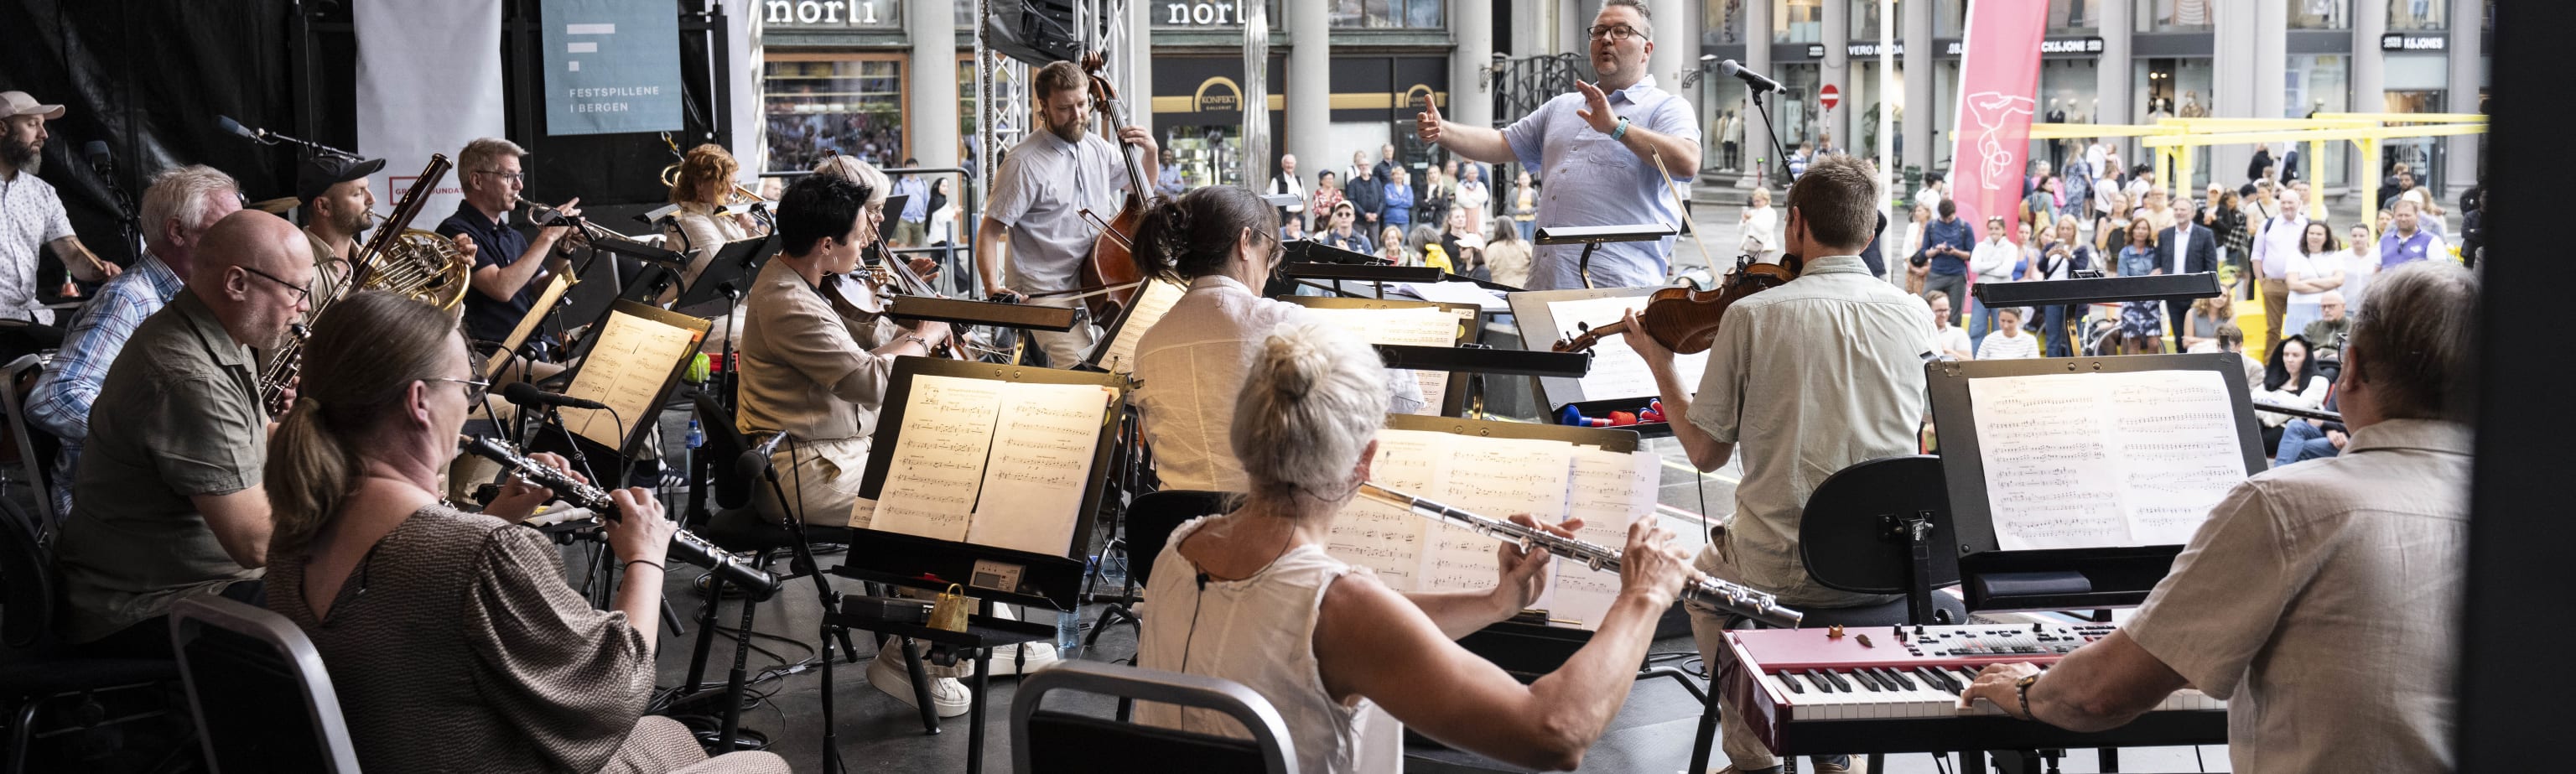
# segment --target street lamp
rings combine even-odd
[[[1491,54],[1491,64],[1479,69],[1479,92],[1487,92],[1493,80],[1501,76],[1503,72],[1507,67],[1509,56],[1506,52],[1496,51]]]
[[[1720,58],[1714,54],[1705,54],[1700,57],[1698,66],[1680,75],[1679,88],[1689,88],[1698,84],[1708,72],[1716,68]]]

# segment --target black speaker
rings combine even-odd
[[[1082,53],[1076,41],[1074,9],[1070,0],[991,0],[989,21],[986,32],[988,46],[994,50],[1034,66],[1043,66],[1058,61],[1078,60]]]

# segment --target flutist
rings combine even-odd
[[[1371,349],[1352,335],[1320,324],[1288,325],[1259,343],[1230,428],[1233,451],[1242,461],[1250,493],[1235,512],[1193,520],[1177,529],[1155,562],[1147,595],[1155,606],[1140,639],[1140,666],[1234,679],[1260,693],[1284,716],[1300,771],[1389,772],[1401,766],[1403,724],[1445,743],[1518,765],[1546,769],[1574,769],[1624,701],[1660,617],[1688,573],[1666,534],[1647,519],[1630,528],[1621,567],[1621,589],[1591,640],[1559,669],[1527,685],[1452,640],[1508,617],[1535,601],[1547,579],[1548,554],[1503,544],[1497,585],[1487,591],[1398,594],[1370,573],[1328,556],[1324,546],[1339,512],[1367,479],[1388,405],[1387,372]],[[1137,719],[1157,725],[1218,734],[1229,723],[1205,712],[1144,703]],[[1579,521],[1548,529],[1565,536]]]

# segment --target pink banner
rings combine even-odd
[[[2023,195],[2029,141],[2048,6],[2047,0],[1972,0],[1967,19],[1956,124],[1953,129],[1954,146],[1949,179],[1959,218],[1975,226],[1979,239],[1987,238],[1987,216],[2003,217],[2006,237],[2017,239],[2019,203]]]

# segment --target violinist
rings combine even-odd
[[[870,350],[859,345],[819,288],[826,274],[854,270],[883,218],[884,190],[828,175],[813,175],[793,183],[784,194],[777,217],[783,251],[761,268],[749,291],[738,345],[741,378],[736,424],[745,435],[792,434],[792,443],[782,443],[775,452],[780,481],[786,484],[787,511],[822,521],[839,524],[855,502],[871,436],[895,355],[925,355],[949,335],[944,323],[926,323]],[[780,504],[763,501],[763,511],[774,511]]]
[[[1072,294],[1040,295],[1052,292],[1096,290],[1079,286],[1082,267],[1105,222],[1117,215],[1129,181],[1126,161],[1112,142],[1086,133],[1094,107],[1084,71],[1073,62],[1059,60],[1033,75],[1034,93],[1043,109],[1047,131],[1034,133],[1008,153],[990,184],[990,198],[975,238],[974,252],[984,284],[992,295],[1004,298],[1027,297],[1030,303],[1072,308],[1082,302]],[[1081,361],[1096,341],[1090,324],[1078,324],[1067,333],[1037,332],[1031,334],[1052,367],[1065,367]],[[1118,130],[1119,140],[1142,151],[1141,176],[1149,185],[1158,175],[1158,147],[1147,130],[1129,125]]]
[[[1717,329],[1702,378],[1694,393],[1675,372],[1672,351],[1640,331],[1632,313],[1624,340],[1646,360],[1656,380],[1676,436],[1701,472],[1724,467],[1741,445],[1744,469],[1731,525],[1715,528],[1694,566],[1708,575],[1776,594],[1783,604],[1810,609],[1882,604],[1897,597],[1840,592],[1820,585],[1806,572],[1797,543],[1805,497],[1827,476],[1855,462],[1917,452],[1916,431],[1925,407],[1924,357],[1933,347],[1926,302],[1874,277],[1858,254],[1871,240],[1877,193],[1873,168],[1855,157],[1831,153],[1816,160],[1789,190],[1782,260],[1796,279],[1735,301]],[[1744,724],[1730,697],[1723,697],[1724,748],[1737,771],[1758,771],[1780,763]],[[1722,640],[1726,614],[1694,603],[1691,610],[1694,635],[1711,670],[1727,668]],[[1820,758],[1818,771],[1841,771],[1843,762]]]

